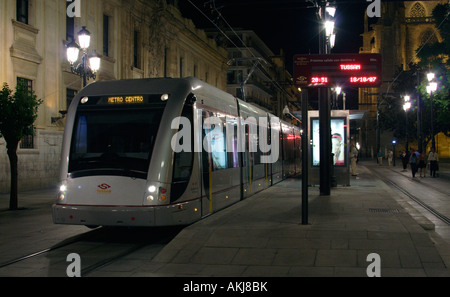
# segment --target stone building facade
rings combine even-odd
[[[360,53],[380,53],[383,57],[383,85],[379,88],[361,88],[359,91],[359,103],[360,109],[369,111],[369,115],[361,128],[363,138],[361,142],[363,152],[368,156],[372,152],[376,155],[376,127],[377,105],[381,99],[381,94],[387,94],[392,92],[391,85],[399,69],[408,70],[409,63],[417,63],[416,50],[422,45],[427,42],[442,41],[442,38],[436,30],[432,16],[432,12],[435,6],[440,3],[444,4],[448,1],[408,1],[386,2],[382,1],[382,5],[381,18],[377,19],[376,23],[369,25],[369,20],[365,14],[365,26],[364,33],[361,35],[363,39],[363,44],[360,49]],[[392,133],[382,133],[380,142],[383,153],[386,146],[391,149]]]
[[[292,76],[286,69],[286,62],[284,52],[281,50],[279,54],[275,54],[257,34],[253,30],[235,29],[233,30],[223,30],[220,32],[216,30],[207,30],[207,35],[221,43],[227,49],[228,55],[227,88],[227,92],[240,99],[244,99],[248,102],[256,105],[271,113],[283,118],[283,109],[287,104],[292,112],[299,109],[301,96],[299,91],[294,85]],[[228,38],[222,38],[224,32]],[[246,82],[243,88],[242,87],[242,82]]]
[[[101,56],[101,67],[97,75],[97,80],[105,80],[160,77],[180,77],[195,76],[221,89],[226,91],[227,67],[227,52],[206,36],[205,32],[196,28],[191,20],[182,17],[174,0],[77,0],[80,5],[79,17],[71,18],[67,16],[67,7],[75,0],[2,0],[0,6],[0,84],[7,83],[13,89],[19,80],[23,80],[35,91],[38,98],[43,99],[43,103],[39,109],[35,135],[24,138],[18,150],[19,162],[19,190],[25,190],[52,186],[57,182],[65,112],[70,101],[82,87],[82,80],[79,76],[72,74],[66,58],[66,45],[85,25],[91,34],[91,49],[95,49]],[[0,138],[0,193],[9,191],[10,176],[5,140]]]

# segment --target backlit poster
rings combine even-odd
[[[346,118],[331,118],[331,146],[332,144],[331,152],[333,155],[333,166],[346,166],[346,156],[345,152],[346,148]],[[320,166],[320,139],[319,118],[311,118],[312,156],[312,166]]]

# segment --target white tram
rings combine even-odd
[[[299,129],[252,105],[242,101],[195,78],[177,79],[168,78],[112,81],[94,83],[81,90],[69,107],[63,143],[60,176],[60,190],[53,208],[53,220],[55,224],[98,226],[160,226],[189,224],[267,188],[289,176],[299,173],[301,169],[301,137]],[[262,157],[277,153],[271,162],[261,162]],[[280,135],[272,140],[270,135]]]

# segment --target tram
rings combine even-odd
[[[52,207],[53,223],[58,224],[97,226],[158,226],[187,225],[244,199],[300,172],[301,168],[301,133],[298,127],[280,120],[275,116],[193,77],[181,79],[164,78],[94,82],[79,92],[72,102],[68,110],[64,135],[60,171],[60,183],[56,201]]]

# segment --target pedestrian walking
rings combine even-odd
[[[419,171],[420,177],[425,177],[426,175],[426,157],[424,152],[423,152],[420,154],[418,167]]]
[[[356,166],[358,157],[358,150],[354,144],[352,142],[351,147],[350,153],[351,163],[351,172],[352,176],[357,176],[357,170]]]
[[[435,148],[432,148],[428,156],[428,157],[427,161],[429,162],[430,170],[430,177],[436,177],[436,171],[438,171],[438,163],[439,161],[438,154],[435,150]]]
[[[412,177],[415,178],[415,174],[417,173],[418,165],[418,158],[416,153],[413,149],[413,151],[410,158],[410,164],[412,173]]]
[[[409,161],[409,159],[406,151],[403,151],[400,157],[402,162],[403,168],[402,172],[406,172],[407,170],[407,165]]]
[[[391,150],[389,150],[388,155],[388,166],[392,166],[393,156],[394,158],[393,154],[393,151]]]
[[[378,165],[382,166],[380,165],[382,165],[383,154],[381,149],[380,147],[378,154],[377,152]]]

